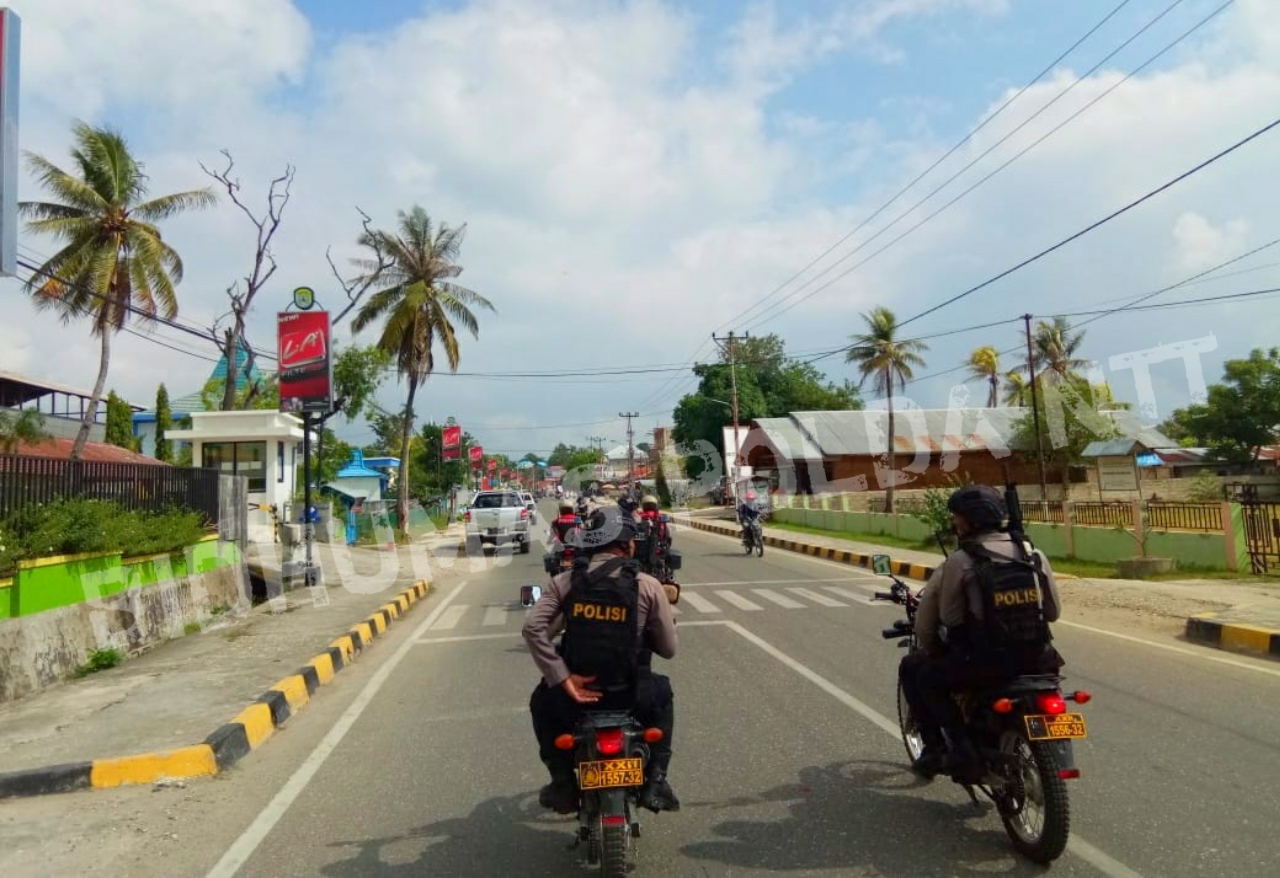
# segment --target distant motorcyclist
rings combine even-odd
[[[638,512],[638,505],[635,497],[629,490],[620,496],[617,502],[618,507],[626,514],[638,523],[640,519]]]
[[[920,726],[925,749],[911,767],[926,778],[943,771],[954,774],[973,770],[976,758],[951,693],[977,687],[995,686],[1022,675],[1055,673],[1065,664],[1053,645],[1048,624],[1060,618],[1060,600],[1049,562],[1041,552],[1017,543],[1001,529],[1008,510],[1000,493],[990,486],[978,485],[958,489],[947,503],[960,545],[934,572],[921,594],[914,627],[921,650],[903,658],[899,673],[904,693]]]
[[[605,508],[594,511],[580,538],[588,558],[580,558],[571,570],[556,576],[528,616],[522,632],[543,678],[530,697],[530,709],[541,755],[552,781],[540,791],[539,803],[560,813],[573,813],[578,799],[573,753],[556,749],[555,737],[571,731],[584,710],[632,710],[641,723],[662,729],[663,740],[652,744],[640,804],[653,810],[679,810],[679,803],[667,780],[675,713],[669,678],[651,671],[651,654],[670,659],[676,654],[677,638],[668,593],[656,579],[639,571],[634,558],[634,522],[616,509]],[[565,632],[558,649],[552,639],[561,629]]]
[[[589,504],[588,499],[585,493],[578,495],[575,510],[578,516],[585,520],[589,513]]]
[[[754,491],[748,491],[738,505],[737,512],[738,519],[742,527],[742,537],[745,542],[748,538],[748,529],[750,524],[759,520],[764,513],[757,500],[757,496]]]
[[[552,522],[551,530],[556,542],[562,545],[569,544],[571,536],[582,520],[575,513],[573,504],[566,500],[561,500],[558,504],[558,517]]]

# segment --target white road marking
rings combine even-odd
[[[305,788],[363,713],[396,668],[423,635],[448,609],[467,584],[463,582],[447,595],[403,644],[377,669],[356,698],[302,764],[208,873],[208,878],[232,878],[247,861]]]
[[[469,609],[469,605],[459,605],[451,607],[431,626],[433,630],[446,630],[453,629],[458,623],[461,618]]]
[[[744,586],[749,585],[772,585],[810,583],[865,583],[877,577],[870,576],[864,577],[813,578],[765,580],[746,580],[738,581],[681,583],[682,587]]]
[[[500,639],[506,639],[523,636],[521,631],[470,635],[462,635],[439,637],[422,637],[415,642],[422,645],[442,644]]]
[[[482,626],[500,626],[506,623],[508,615],[508,611],[506,607],[502,606],[491,606],[487,608],[483,618]]]
[[[768,589],[752,589],[753,593],[786,609],[803,609],[805,605],[792,599]]]
[[[1280,678],[1280,670],[1252,664],[1247,662],[1210,654],[1206,654],[1198,650],[1166,644],[1060,619],[1053,626],[1066,626],[1154,648],[1176,653],[1201,660],[1213,662]]]
[[[807,599],[822,606],[839,608],[848,606],[847,604],[824,595],[810,589],[799,587],[790,587],[785,590],[791,593]]]
[[[880,605],[870,595],[859,593],[846,588],[831,586],[827,586],[822,589],[837,596],[854,602],[871,606]]]
[[[729,590],[719,590],[715,593],[724,600],[740,609],[747,611],[759,611],[763,609],[762,607],[741,595]]]
[[[681,601],[690,605],[696,610],[705,613],[716,613],[721,612],[720,608],[705,598],[694,592],[681,593]]]
[[[896,739],[901,738],[898,724],[819,674],[737,623],[725,620],[726,626],[816,686]],[[1140,874],[1111,857],[1077,835],[1073,835],[1068,842],[1067,850],[1112,878],[1143,878]]]

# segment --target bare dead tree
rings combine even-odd
[[[392,258],[386,253],[382,236],[371,227],[371,217],[361,209],[357,208],[362,220],[362,231],[357,242],[371,252],[372,258],[355,258],[350,260],[360,273],[350,279],[344,278],[331,257],[331,248],[326,248],[326,258],[334,276],[347,298],[347,303],[331,322],[335,326],[353,310],[368,291],[379,279],[384,272],[394,264]]]
[[[227,372],[221,410],[233,410],[236,406],[236,389],[238,381],[238,348],[245,338],[245,322],[257,295],[275,273],[278,266],[271,249],[271,245],[291,196],[291,188],[295,175],[295,166],[286,163],[283,173],[271,180],[266,197],[267,204],[265,212],[259,213],[247,206],[241,196],[242,184],[238,177],[233,177],[234,161],[230,152],[224,148],[220,153],[226,158],[226,167],[221,170],[212,170],[201,163],[202,170],[226,190],[231,201],[249,220],[256,230],[255,249],[251,270],[227,289],[232,325],[222,331],[215,326],[211,331],[215,340],[225,351]],[[255,359],[253,347],[244,342],[247,356],[244,366],[247,375],[252,375]],[[258,384],[249,388],[245,405],[250,405],[262,389]]]

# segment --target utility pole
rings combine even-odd
[[[731,474],[731,484],[736,506],[738,476],[741,466],[739,434],[739,401],[736,377],[736,363],[735,340],[749,338],[749,332],[738,336],[732,329],[725,338],[712,334],[712,339],[719,345],[723,343],[722,351],[726,352],[731,368],[732,392],[733,450],[733,462]]]
[[[596,449],[597,453],[596,458],[596,467],[593,467],[592,480],[601,474],[596,469],[602,463],[604,437],[600,436],[587,436],[587,440],[590,446]]]
[[[628,488],[633,491],[635,487],[634,472],[634,451],[632,419],[640,416],[638,412],[620,412],[618,416],[627,419],[628,468]]]
[[[1029,375],[1033,415],[1033,424],[1036,440],[1039,479],[1041,490],[1041,500],[1048,501],[1043,443],[1040,427],[1039,407],[1036,375],[1032,343],[1031,326],[1032,314],[1023,314],[1027,351],[1027,364]],[[1064,502],[1068,499],[1064,496]]]

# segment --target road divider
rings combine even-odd
[[[1280,625],[1270,618],[1250,619],[1246,608],[1239,611],[1220,613],[1204,613],[1189,617],[1186,623],[1185,633],[1188,640],[1234,652],[1280,659]]]
[[[272,736],[276,730],[307,704],[318,688],[330,682],[396,620],[430,592],[429,583],[421,580],[356,624],[294,673],[280,680],[228,722],[218,727],[199,744],[168,751],[48,766],[0,774],[0,799],[212,776],[225,771]]]
[[[870,569],[873,555],[828,546],[824,546],[795,539],[788,539],[766,534],[764,538],[765,545],[772,547],[825,559],[839,563]],[[927,580],[933,573],[934,567],[907,561],[891,560],[891,568],[896,575],[923,581]],[[735,537],[741,535],[738,526],[684,517],[676,519],[695,529]]]

